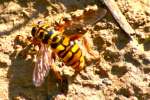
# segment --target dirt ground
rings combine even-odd
[[[28,43],[25,42],[24,38],[31,35],[32,23],[41,20],[45,20],[46,17],[57,19],[55,16],[64,12],[68,13],[79,10],[83,10],[88,6],[97,5],[101,5],[100,2],[92,0],[35,0],[1,0],[0,3],[0,100],[44,100],[48,99],[61,100],[150,100],[150,0],[115,0],[118,6],[123,14],[127,19],[127,20],[132,27],[136,31],[137,35],[134,37],[138,44],[132,45],[130,44],[129,39],[126,35],[121,29],[116,22],[109,11],[107,13],[102,19],[92,26],[91,38],[93,41],[94,46],[93,48],[99,52],[99,60],[94,60],[91,62],[86,62],[86,68],[82,70],[73,80],[71,76],[73,71],[68,66],[64,71],[65,75],[67,75],[68,84],[64,84],[64,88],[68,88],[68,90],[62,93],[58,83],[53,73],[50,73],[49,78],[45,81],[43,85],[39,87],[35,87],[32,82],[32,75],[34,66],[33,59],[31,52],[30,52],[32,48],[28,48]],[[22,35],[19,39],[15,37],[18,35]],[[49,88],[47,90],[47,83],[49,84]]]

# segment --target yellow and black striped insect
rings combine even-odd
[[[49,70],[52,69],[58,79],[62,80],[62,78],[59,72],[59,68],[55,63],[55,58],[58,57],[60,58],[65,65],[70,66],[73,68],[78,72],[83,69],[85,64],[85,60],[84,57],[86,56],[86,52],[95,58],[96,58],[97,54],[91,48],[88,38],[84,37],[84,35],[83,33],[71,35],[72,36],[67,36],[63,34],[64,30],[64,26],[67,26],[65,25],[59,25],[61,26],[57,27],[57,31],[55,28],[51,28],[47,23],[39,21],[32,29],[32,34],[34,42],[37,42],[34,44],[38,44],[39,48],[39,49],[36,59],[37,57],[36,62],[33,74],[33,82],[35,86],[40,86],[43,82],[46,75],[48,75]],[[78,39],[79,41],[82,37],[82,43],[78,43]]]
[[[43,82],[45,77],[48,73],[50,69],[52,69],[58,79],[62,80],[61,76],[59,73],[59,66],[58,68],[55,64],[55,59],[57,55],[61,60],[62,58],[63,63],[67,65],[67,66],[71,66],[73,68],[78,72],[83,69],[85,64],[84,57],[86,54],[86,52],[96,58],[97,54],[91,49],[87,38],[83,36],[85,34],[77,34],[70,36],[68,36],[64,35],[62,30],[60,31],[61,30],[56,31],[55,29],[51,29],[49,25],[45,23],[41,22],[37,22],[39,23],[33,27],[31,32],[34,39],[36,43],[39,47],[40,48],[38,52],[35,66],[33,74],[33,81],[35,85],[36,86],[40,86]],[[83,38],[82,41],[84,43],[80,44],[75,40],[77,40],[81,39],[79,38]],[[62,29],[62,28],[63,27],[59,28]]]
[[[86,52],[96,58],[97,54],[91,49],[90,44],[88,38],[87,38],[83,36],[85,34],[76,34],[71,36],[67,36],[63,34],[63,31],[52,29],[51,28],[48,24],[42,22],[38,22],[32,29],[32,35],[36,43],[34,44],[38,44],[39,48],[40,48],[37,55],[36,60],[36,62],[33,74],[33,82],[35,86],[40,86],[43,82],[45,77],[48,73],[50,69],[52,69],[58,79],[62,80],[62,78],[59,72],[59,67],[56,66],[55,62],[55,58],[58,57],[62,60],[65,65],[70,66],[73,68],[78,72],[83,69],[85,64],[85,60],[84,57],[86,56]],[[79,38],[82,38],[82,42],[80,45],[77,40],[81,39]],[[63,27],[59,28],[62,29],[62,28]]]

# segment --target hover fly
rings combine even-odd
[[[59,67],[55,64],[56,58],[57,58],[61,59],[62,63],[63,63],[67,66],[69,66],[73,68],[76,72],[80,72],[85,66],[85,57],[90,57],[88,58],[94,59],[98,58],[99,53],[92,49],[92,44],[90,41],[92,40],[87,36],[89,35],[86,29],[81,29],[81,31],[76,34],[72,34],[68,36],[65,34],[64,33],[66,27],[70,26],[73,20],[69,20],[64,18],[64,19],[61,20],[61,24],[59,23],[55,24],[57,25],[53,27],[50,25],[45,21],[40,21],[36,24],[33,27],[31,32],[33,39],[33,44],[34,44],[38,45],[39,49],[36,57],[36,61],[34,70],[33,75],[33,82],[35,86],[39,86],[44,82],[44,78],[48,75],[49,70],[52,70],[55,74],[55,75],[59,80],[63,80],[59,71]],[[85,13],[87,14],[87,10]]]

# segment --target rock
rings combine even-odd
[[[31,1],[27,0],[1,0],[0,3],[0,73],[0,99],[5,100],[11,99],[18,100],[40,100],[51,99],[58,100],[62,99],[66,100],[94,100],[148,100],[150,97],[150,59],[149,55],[150,51],[150,45],[149,38],[150,32],[149,25],[150,27],[149,8],[150,8],[148,0],[114,0],[123,14],[136,32],[132,37],[133,37],[135,41],[130,41],[129,39],[120,28],[108,10],[107,15],[100,20],[101,15],[105,16],[105,13],[101,12],[98,6],[92,4],[98,4],[103,5],[97,0],[59,0],[59,2],[55,2],[55,0],[49,1],[51,0],[39,0],[36,2],[32,0]],[[61,29],[65,26],[63,35],[67,35],[69,38],[71,35],[75,35],[82,31],[84,35],[85,34],[90,33],[90,39],[93,43],[92,49],[95,49],[96,52],[94,56],[99,56],[98,60],[91,60],[90,64],[87,60],[85,63],[85,68],[80,72],[75,75],[75,71],[69,66],[63,66],[62,61],[63,60],[58,57],[57,56],[54,63],[59,66],[62,77],[67,79],[60,82],[56,79],[54,73],[50,70],[49,76],[45,78],[42,86],[38,87],[33,86],[32,79],[33,69],[35,64],[32,59],[33,59],[39,50],[39,46],[34,47],[30,45],[32,40],[31,31],[33,23],[36,23],[41,20],[42,21],[47,21],[51,29],[56,28],[57,24],[56,23],[64,24],[65,21],[71,21],[70,25],[66,26],[67,25],[60,25]],[[26,42],[26,37],[30,35],[30,37]],[[66,11],[61,12],[65,7]],[[15,36],[20,35],[19,38]],[[82,35],[80,39],[82,41]],[[48,98],[49,94],[51,98]],[[49,49],[53,51],[50,47]],[[62,89],[67,89],[63,91]]]
[[[1,51],[0,54],[1,55],[0,58],[0,68],[5,68],[11,65],[11,61],[9,57],[9,55],[5,54],[4,55]]]
[[[11,12],[15,12],[16,13],[22,9],[22,7],[18,4],[13,2],[9,2],[9,4],[7,6],[7,10],[5,11]]]
[[[106,78],[104,78],[103,80],[102,78],[102,83],[103,83],[107,85],[112,85],[112,81],[110,79]]]

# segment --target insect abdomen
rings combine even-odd
[[[60,58],[62,58],[63,61],[66,65],[71,66],[77,71],[80,71],[84,66],[84,58],[82,54],[81,50],[76,42],[72,41],[70,41],[70,39],[68,37],[64,36],[62,36],[61,39],[60,39],[56,42],[55,43],[51,43],[51,46],[55,53],[56,52]]]

